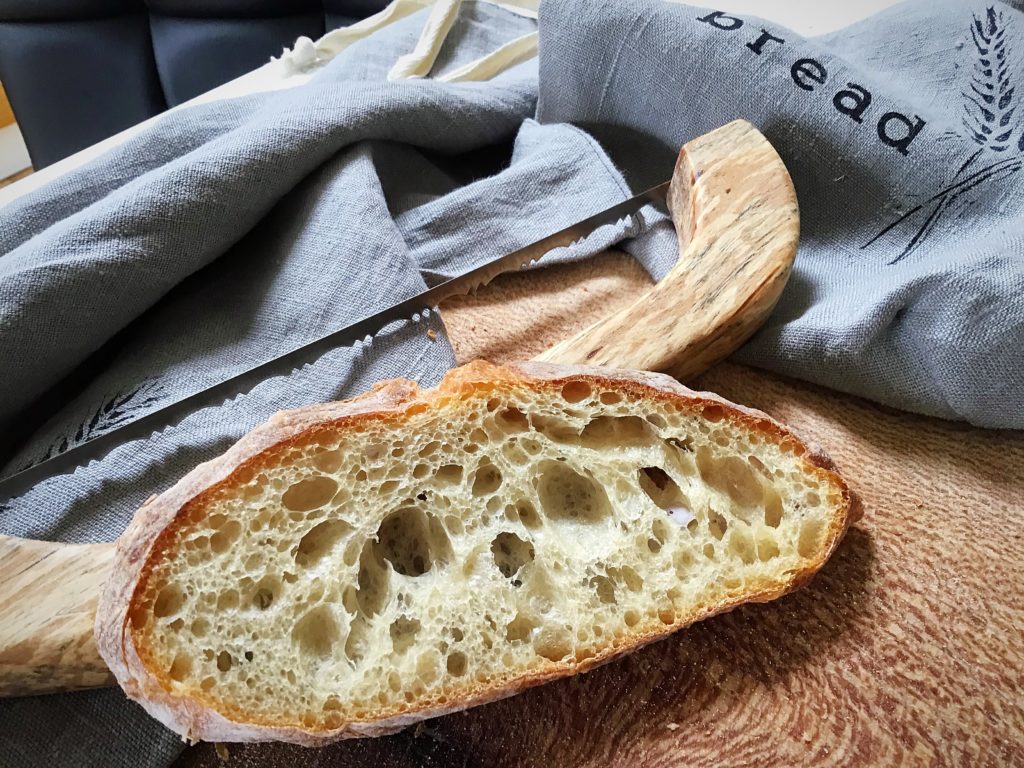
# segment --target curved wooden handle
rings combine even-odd
[[[112,567],[114,544],[74,545],[29,540],[0,535],[0,604],[0,696],[24,695],[109,685],[114,682],[95,646],[93,627],[96,608],[101,589]]]
[[[634,303],[542,353],[535,359],[564,363],[580,363],[667,372],[680,379],[689,379],[734,352],[764,321],[776,303],[791,272],[799,237],[799,216],[795,191],[784,163],[763,135],[747,121],[737,120],[686,144],[679,154],[668,193],[668,203],[679,241],[680,259],[667,276]]]

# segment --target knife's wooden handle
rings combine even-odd
[[[668,371],[684,379],[701,371],[737,348],[760,324],[776,302],[790,270],[797,246],[798,220],[795,193],[783,163],[764,137],[746,122],[737,121],[688,143],[679,155],[668,196],[679,239],[680,259],[669,275],[629,305],[549,350],[536,359]],[[62,545],[0,536],[0,696],[40,693],[103,685],[112,682],[93,641],[93,623],[98,595],[112,565],[113,544]]]
[[[96,648],[93,632],[96,607],[102,586],[110,572],[114,550],[114,544],[74,545],[38,541],[0,535],[0,695],[21,695],[110,685],[114,681]]]
[[[698,374],[736,350],[762,324],[775,305],[788,278],[795,257],[799,234],[799,218],[795,191],[785,165],[768,141],[749,122],[738,120],[685,144],[678,157],[667,200],[679,241],[680,259],[667,276],[634,302],[538,356],[539,361],[582,363],[667,372],[683,380]]]

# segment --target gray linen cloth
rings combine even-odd
[[[426,15],[419,12],[347,49],[303,87],[177,110],[125,145],[0,210],[0,434],[6,434],[38,397],[86,360],[102,361],[72,395],[34,423],[7,462],[5,473],[78,443],[623,199],[631,187],[667,178],[677,145],[740,115],[757,123],[776,144],[794,175],[803,213],[804,237],[793,281],[767,328],[739,355],[741,359],[909,409],[996,426],[1024,426],[1021,410],[1021,221],[1021,129],[1005,95],[1020,76],[1024,20],[1007,6],[911,4],[827,38],[811,42],[756,20],[649,2],[558,1],[542,6],[540,63],[529,61],[486,83],[386,82],[386,70],[415,44]],[[274,410],[357,394],[378,379],[404,375],[429,386],[454,362],[437,317],[393,323],[368,343],[333,350],[294,373],[285,370],[230,403],[197,412],[156,439],[125,444],[100,463],[46,483],[0,507],[0,532],[74,542],[112,540],[148,494],[166,488],[192,466],[216,455]],[[2,759],[12,766],[169,765],[182,743],[114,690],[0,701]],[[536,23],[486,4],[466,3],[432,74],[455,68],[533,29]],[[583,258],[617,242],[659,278],[675,259],[675,237],[662,212],[649,208],[634,222],[605,228],[556,259]],[[979,59],[999,44],[1006,64],[988,74]]]
[[[1024,14],[1001,2],[927,1],[904,3],[839,31],[810,40],[758,18],[681,5],[633,0],[553,0],[542,6],[539,120],[593,125],[614,158],[637,186],[658,177],[666,150],[735,118],[744,117],[759,127],[776,147],[794,179],[801,211],[801,243],[794,272],[778,307],[762,331],[734,357],[738,360],[909,410],[989,427],[1024,428],[1024,83]]]

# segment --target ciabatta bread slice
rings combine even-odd
[[[229,741],[276,739],[311,745],[346,737],[388,733],[419,720],[511,695],[531,685],[583,671],[742,602],[771,600],[810,579],[833,551],[851,519],[852,496],[827,459],[765,415],[686,388],[664,375],[526,363],[505,368],[477,362],[453,371],[433,391],[396,379],[355,400],[283,412],[142,508],[118,544],[114,574],[101,600],[96,628],[100,651],[126,692],[162,722],[187,738]]]

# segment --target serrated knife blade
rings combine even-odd
[[[602,226],[616,223],[635,214],[647,203],[664,201],[669,182],[665,182],[510,253],[364,318],[181,399],[68,449],[63,452],[0,480],[0,502],[19,496],[44,480],[73,472],[103,458],[116,448],[130,441],[155,437],[202,408],[224,403],[247,393],[269,376],[297,370],[335,348],[352,345],[369,339],[391,322],[423,316],[448,298],[469,293],[487,284],[500,274],[516,271],[539,260],[553,250],[571,245],[583,239]]]

